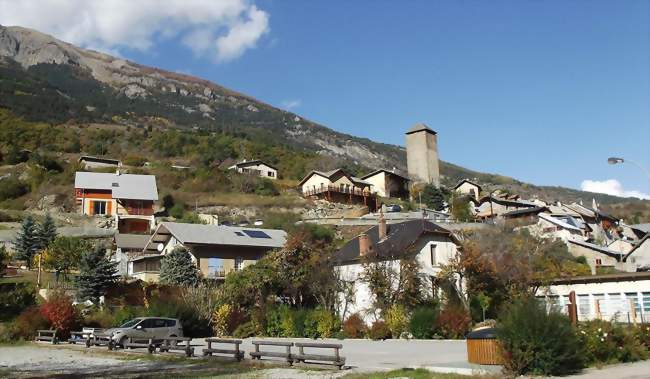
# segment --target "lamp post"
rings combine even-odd
[[[625,163],[630,163],[638,167],[644,174],[650,178],[650,171],[638,163],[634,161],[631,161],[631,160],[618,157],[608,157],[607,162],[611,165],[613,165]]]

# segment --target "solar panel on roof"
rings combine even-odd
[[[239,236],[243,236],[245,235],[241,232],[237,231],[234,233]]]
[[[271,237],[266,233],[262,231],[258,230],[243,230],[243,232],[247,235],[252,238],[266,238],[270,239]]]

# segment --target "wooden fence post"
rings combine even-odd
[[[578,318],[577,311],[576,296],[575,291],[571,291],[569,295],[569,300],[570,304],[567,305],[568,309],[568,315],[572,324],[577,325]]]

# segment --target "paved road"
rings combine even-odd
[[[563,379],[642,379],[646,379],[650,378],[650,360],[632,363],[607,366],[601,369],[594,368],[586,369],[581,373],[576,375],[560,377]]]

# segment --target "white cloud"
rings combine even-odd
[[[71,43],[100,50],[113,52],[128,48],[146,51],[162,40],[177,37],[197,54],[209,56],[220,62],[236,59],[247,50],[254,48],[261,37],[269,32],[269,14],[259,9],[249,0],[168,0],[163,2],[155,0],[0,0],[0,25],[17,25],[36,29]]]
[[[608,194],[623,197],[634,197],[644,199],[650,199],[650,195],[636,190],[625,190],[619,181],[614,179],[603,180],[605,181],[587,180],[582,181],[581,190],[591,192]]]
[[[286,100],[281,102],[282,107],[288,110],[290,110],[298,107],[301,106],[302,102],[300,99],[295,99],[291,100]]]

